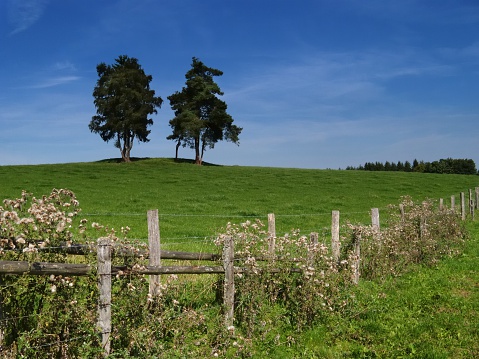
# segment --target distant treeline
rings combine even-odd
[[[471,159],[456,159],[449,158],[445,159],[440,159],[439,161],[427,162],[414,160],[412,164],[408,161],[404,162],[399,161],[398,163],[386,161],[385,163],[375,162],[367,162],[363,165],[356,167],[348,166],[346,170],[384,171],[394,171],[413,172],[428,173],[451,174],[479,174],[476,168],[475,162]]]

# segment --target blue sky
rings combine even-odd
[[[447,157],[472,159],[479,165],[479,2],[455,0],[414,1],[362,0],[104,0],[7,0],[0,3],[0,165],[83,162],[120,157],[119,150],[88,130],[88,125],[95,112],[92,93],[97,80],[96,67],[101,61],[111,65],[120,54],[136,57],[146,73],[153,76],[151,86],[165,102],[154,118],[149,143],[135,143],[132,152],[133,157],[174,157],[175,143],[165,139],[171,132],[168,122],[173,116],[167,96],[182,88],[193,55],[209,66],[222,70],[224,75],[216,79],[224,93],[223,98],[236,125],[243,127],[239,147],[225,141],[205,153],[204,161],[227,165],[315,168],[343,168],[373,161],[432,161]],[[194,158],[193,150],[180,148],[180,157]]]

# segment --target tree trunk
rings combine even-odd
[[[125,162],[131,162],[130,155],[131,150],[133,146],[134,138],[134,136],[130,137],[129,134],[125,134],[127,135],[124,135],[123,147],[121,150],[122,160]]]
[[[197,165],[201,165],[202,163],[202,159],[200,155],[200,142],[199,138],[195,138],[195,162]]]
[[[131,147],[127,147],[125,143],[123,147],[121,150],[121,154],[123,162],[131,162],[130,157],[130,155]]]
[[[205,142],[203,141],[201,148],[201,162],[204,156],[205,146]]]
[[[131,162],[130,155],[130,150],[125,148],[124,149],[122,152],[122,160],[125,162]]]
[[[178,159],[178,156],[179,148],[181,144],[181,140],[179,139],[176,145],[175,161],[179,160]]]

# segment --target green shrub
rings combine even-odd
[[[401,204],[397,206],[390,206],[388,220],[385,226],[379,230],[370,226],[348,224],[349,230],[344,238],[343,255],[348,255],[352,245],[352,239],[360,237],[361,249],[361,278],[366,279],[383,279],[388,276],[394,276],[403,273],[414,264],[434,265],[442,258],[456,254],[462,249],[467,232],[459,216],[451,210],[436,210],[433,201],[425,201],[420,204],[414,203],[410,197],[404,197]]]

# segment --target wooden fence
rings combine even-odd
[[[149,295],[153,296],[159,295],[159,288],[160,276],[166,274],[224,274],[223,294],[225,326],[230,330],[234,330],[233,324],[234,302],[234,274],[242,272],[244,268],[234,267],[234,242],[232,236],[225,239],[222,254],[166,251],[160,249],[160,231],[158,215],[158,210],[151,210],[147,212],[148,222],[148,237],[149,247],[148,251],[137,250],[115,245],[107,238],[98,239],[96,246],[84,245],[71,245],[63,247],[62,251],[71,254],[85,254],[95,250],[97,254],[97,270],[99,291],[98,310],[98,323],[103,349],[106,356],[110,353],[111,315],[112,294],[111,296],[112,276],[120,272],[128,271],[132,273],[149,275]],[[78,264],[14,261],[0,261],[0,275],[54,275],[83,276],[91,274],[94,270],[90,265]],[[464,221],[468,213],[473,220],[475,211],[479,206],[479,187],[476,187],[474,193],[469,189],[469,200],[467,206],[464,192],[460,194],[460,216]],[[340,211],[332,211],[331,228],[331,247],[333,259],[339,259],[340,251],[339,235],[340,225]],[[148,265],[135,265],[131,267],[112,265],[112,256],[124,256],[148,258]],[[161,259],[204,261],[212,261],[217,263],[222,259],[221,265],[211,266],[198,265],[194,266],[162,266]],[[268,249],[271,255],[275,253],[275,214],[268,214]],[[359,240],[355,242],[354,251],[358,262],[353,277],[353,282],[358,283],[360,274],[359,269],[360,248]],[[373,228],[380,230],[379,209],[374,207],[371,211],[371,223]],[[451,196],[451,209],[456,212],[455,197]],[[311,241],[318,241],[318,233],[311,233]],[[440,198],[439,203],[440,210],[444,210],[444,201]],[[42,248],[43,251],[51,251],[59,249]],[[0,346],[2,341],[2,333],[0,327]],[[399,209],[404,216],[403,208]]]

